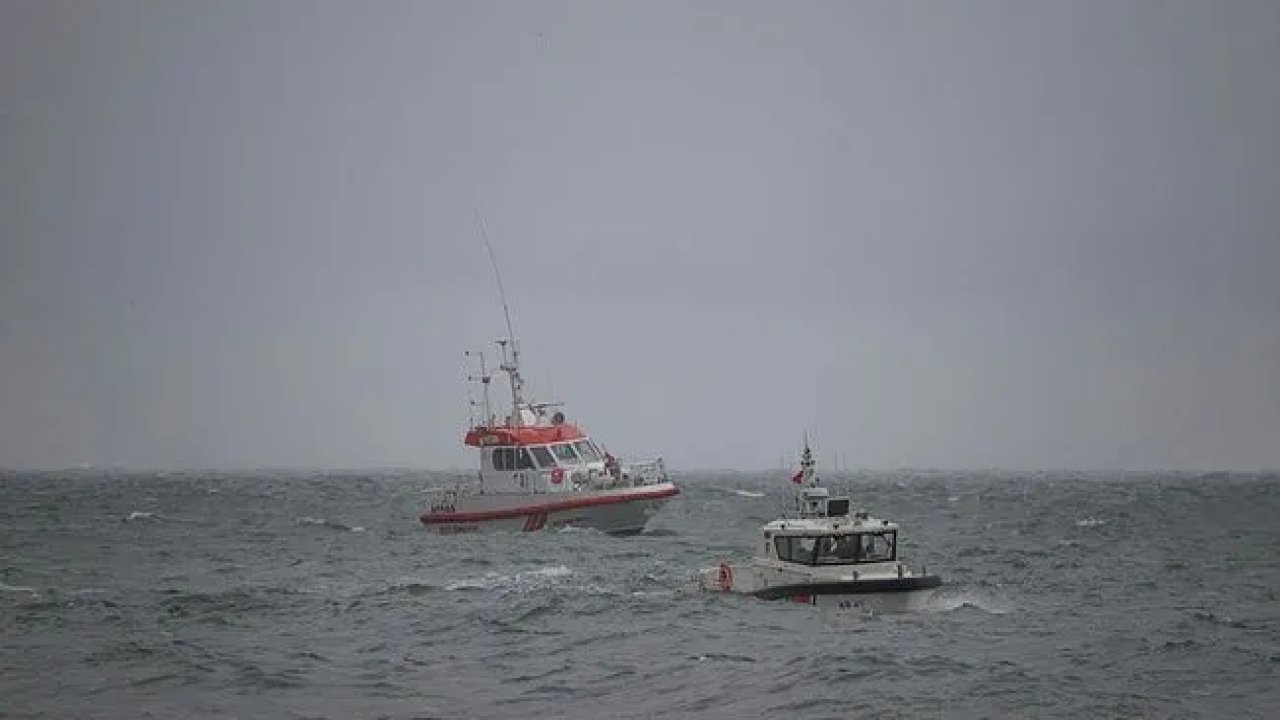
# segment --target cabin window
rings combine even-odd
[[[555,466],[555,461],[551,453],[545,447],[539,446],[530,447],[534,458],[537,462],[538,466],[544,468],[551,468]]]
[[[809,537],[780,536],[775,539],[775,547],[779,559],[786,561],[808,564],[813,564],[817,538]]]
[[[861,535],[861,551],[859,557],[860,562],[876,562],[891,561],[896,558],[896,532],[891,531],[880,533],[868,533]]]
[[[816,564],[847,564],[856,562],[858,557],[859,541],[858,535],[844,535],[824,537],[819,544],[818,553],[816,559]]]
[[[515,464],[514,449],[509,447],[502,447],[493,449],[492,456],[492,461],[494,469],[500,471],[506,471],[513,470]]]
[[[846,564],[884,562],[896,559],[896,531],[828,536],[780,536],[775,538],[775,549],[780,560],[811,565]]]
[[[533,461],[527,449],[522,447],[499,447],[492,450],[492,465],[495,471],[530,470],[534,469]]]
[[[535,466],[527,448],[521,447],[516,449],[516,469],[521,470],[534,470]]]
[[[575,442],[574,446],[580,455],[588,462],[597,462],[601,460],[601,456],[596,451],[589,442],[584,440]]]
[[[557,459],[563,464],[577,464],[579,460],[571,445],[567,443],[552,445],[551,449]]]

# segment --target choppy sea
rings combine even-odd
[[[886,617],[698,592],[691,583],[692,572],[723,557],[747,558],[760,524],[778,514],[790,489],[785,472],[678,475],[683,490],[639,536],[615,538],[588,531],[441,537],[426,534],[416,519],[427,487],[449,480],[443,473],[115,473],[0,473],[0,718],[556,718],[1280,717],[1280,477],[1274,474],[858,473],[825,477],[871,513],[903,524],[902,555],[942,575],[946,584],[928,612]]]

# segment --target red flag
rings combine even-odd
[[[801,484],[803,479],[803,470],[799,471],[791,478],[793,482],[797,484]]]

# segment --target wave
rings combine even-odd
[[[26,593],[34,595],[38,595],[39,593],[35,588],[24,586],[9,585],[4,583],[0,583],[0,592],[7,593]]]
[[[935,595],[928,602],[927,609],[936,612],[948,612],[970,608],[991,614],[1002,615],[1010,612],[1010,606],[1005,602],[986,596],[982,596],[972,592],[962,591],[955,594]]]
[[[439,586],[426,581],[412,578],[404,578],[396,582],[387,584],[368,592],[360,593],[361,596],[376,596],[404,594],[411,596],[420,596],[440,590]]]
[[[170,618],[188,618],[220,624],[234,624],[255,613],[283,611],[293,603],[303,592],[292,588],[269,586],[242,586],[219,591],[188,589],[169,589],[161,592],[165,597],[158,604]]]
[[[573,571],[563,565],[520,571],[509,574],[503,574],[494,572],[486,573],[483,577],[459,580],[446,585],[445,589],[450,591],[467,590],[481,590],[501,588],[517,588],[547,584],[547,580],[552,580],[572,575]]]
[[[332,529],[360,533],[365,532],[365,528],[361,526],[353,526],[342,523],[321,518],[316,518],[305,516],[296,519],[296,523],[300,525],[310,525],[324,527]]]
[[[1077,520],[1075,524],[1079,527],[1093,527],[1107,524],[1108,520],[1093,518],[1084,518],[1086,519]]]
[[[201,524],[203,521],[168,516],[152,511],[133,511],[122,519],[123,522],[137,522],[141,521],[154,522],[174,523],[197,524]]]
[[[741,497],[752,498],[760,498],[765,496],[765,492],[728,488],[727,492]]]

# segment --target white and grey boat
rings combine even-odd
[[[815,476],[812,456],[806,440],[800,471],[791,479],[798,484],[795,512],[762,525],[756,555],[747,562],[722,561],[716,566],[699,571],[698,582],[704,590],[745,594],[768,600],[782,600],[825,607],[860,608],[884,614],[922,609],[942,582],[940,576],[912,569],[898,556],[900,527],[891,521],[852,511],[849,497],[833,497]]]

